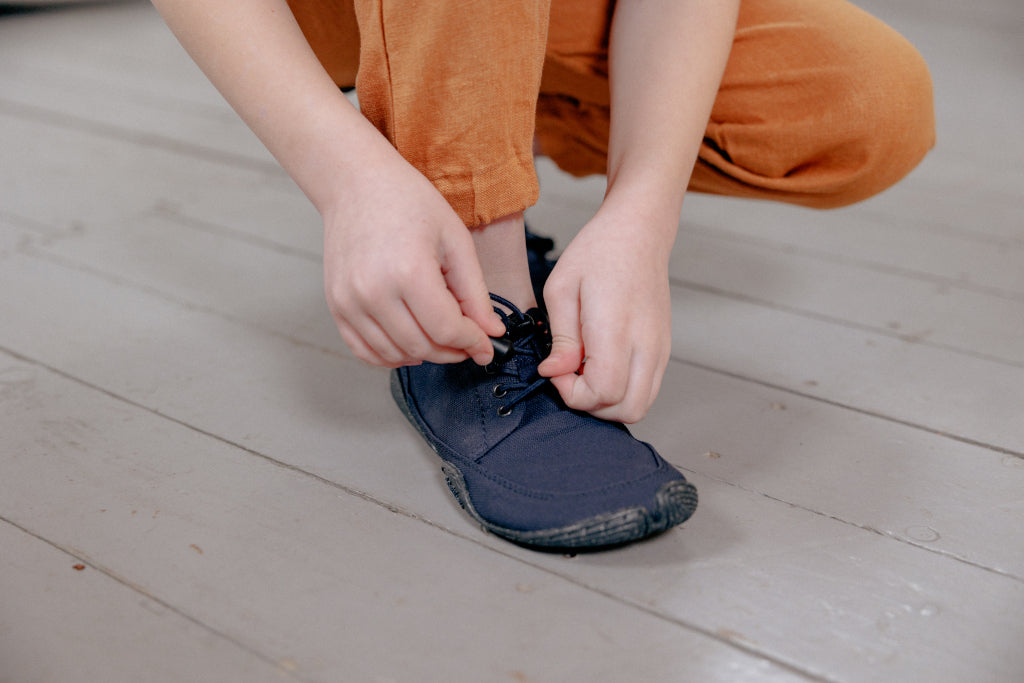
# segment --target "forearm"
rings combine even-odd
[[[618,0],[613,20],[610,47],[611,125],[609,147],[607,204],[629,206],[631,211],[641,213],[641,222],[670,244],[674,238],[683,198],[732,44],[740,0]]]
[[[186,50],[223,95],[323,214],[327,212],[364,169],[372,166],[375,159],[394,161],[397,154],[369,122],[347,101],[319,63],[297,25],[285,0],[152,0]]]

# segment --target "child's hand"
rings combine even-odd
[[[539,368],[540,373],[551,378],[568,407],[589,412],[600,418],[629,423],[637,422],[647,413],[658,393],[671,350],[671,312],[668,273],[669,244],[652,238],[645,225],[637,225],[635,216],[625,219],[611,210],[603,210],[579,232],[559,259],[546,284],[544,293],[553,337],[552,352]]]
[[[367,167],[357,186],[345,187],[345,194],[332,211],[325,211],[324,269],[326,298],[343,339],[359,359],[377,366],[395,367],[423,362],[450,363],[472,358],[481,365],[491,361],[493,350],[487,335],[500,336],[505,332],[499,317],[494,313],[469,231],[430,182],[401,158]]]

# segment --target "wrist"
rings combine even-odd
[[[682,193],[674,190],[658,191],[649,184],[638,183],[629,185],[619,184],[610,187],[595,218],[600,217],[603,224],[613,227],[619,237],[637,244],[647,245],[667,254],[671,249],[678,231],[682,205]]]
[[[407,178],[412,169],[385,137],[357,113],[360,118],[344,130],[345,135],[331,137],[310,151],[308,155],[292,164],[286,165],[286,169],[325,220],[330,216],[357,211],[360,204],[392,201],[393,197],[388,196],[389,189],[401,184],[403,178]]]

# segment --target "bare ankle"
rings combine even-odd
[[[537,305],[531,282],[527,257],[523,214],[521,212],[504,217],[485,225],[473,229],[472,234],[487,286],[490,291],[507,299],[525,311]]]

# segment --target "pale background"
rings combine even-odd
[[[197,71],[147,3],[126,1],[0,16],[0,682],[30,681],[1024,681],[1024,352],[1024,86],[1024,13],[1018,0],[863,2],[917,44],[934,70],[939,145],[904,183],[869,202],[830,213],[702,196],[689,197],[673,259],[674,355],[660,402],[637,431],[697,483],[702,501],[692,521],[658,538],[613,552],[569,557],[527,551],[480,532],[449,496],[433,456],[390,401],[385,373],[359,365],[343,348],[322,301],[319,219],[306,200]],[[543,201],[528,217],[535,230],[565,241],[599,204],[602,180],[573,181],[542,163]]]

